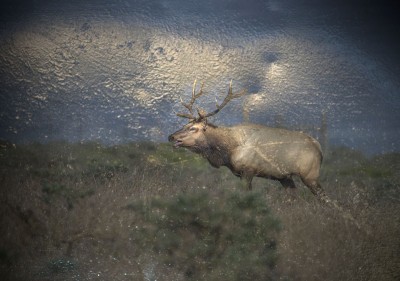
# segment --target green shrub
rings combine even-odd
[[[69,209],[72,209],[76,200],[81,199],[92,196],[96,192],[92,188],[88,188],[80,190],[75,190],[62,184],[55,182],[44,182],[42,185],[43,200],[47,203],[50,204],[53,198],[63,198],[66,202]]]
[[[182,194],[172,199],[165,200],[155,199],[147,204],[140,202],[132,203],[128,207],[136,212],[141,218],[142,224],[136,228],[132,235],[133,241],[144,250],[151,249],[161,260],[167,266],[176,268],[189,280],[272,280],[274,266],[276,261],[276,248],[274,236],[279,228],[279,223],[271,214],[262,195],[255,193],[241,193],[224,191],[214,196],[206,192],[200,192],[192,194]]]

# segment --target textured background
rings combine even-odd
[[[140,140],[166,141],[166,136],[184,123],[174,114],[182,109],[178,101],[189,97],[194,79],[205,82],[205,89],[209,94],[200,101],[201,106],[209,110],[213,109],[216,98],[220,103],[232,78],[235,90],[247,88],[249,93],[245,98],[231,103],[213,122],[217,124],[232,125],[243,121],[242,108],[250,109],[250,121],[269,125],[280,124],[290,128],[311,131],[321,125],[322,114],[326,116],[329,140],[333,145],[344,145],[371,153],[399,151],[400,89],[399,21],[390,2],[358,1],[310,1],[212,0],[164,1],[160,0],[92,1],[39,1],[7,1],[1,5],[0,36],[0,138],[18,143],[24,142],[57,140],[80,141],[94,140],[109,144]]]

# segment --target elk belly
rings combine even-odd
[[[272,178],[279,179],[284,178],[293,173],[289,168],[287,164],[282,162],[277,151],[267,153],[259,148],[253,147],[242,147],[239,149],[237,149],[232,157],[232,164],[234,171],[234,173],[252,175],[260,177]]]

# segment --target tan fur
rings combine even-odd
[[[322,159],[321,147],[317,141],[304,133],[252,124],[229,127],[218,127],[200,122],[192,122],[170,136],[169,140],[175,142],[176,146],[186,148],[205,157],[213,167],[227,166],[235,175],[246,180],[250,190],[253,177],[260,177],[278,180],[286,187],[295,187],[291,177],[295,175],[299,176],[306,185],[316,194],[324,193],[318,182],[320,166]]]

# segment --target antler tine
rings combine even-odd
[[[216,104],[217,109],[211,112],[200,116],[202,118],[206,118],[212,116],[216,114],[224,107],[228,104],[228,102],[232,100],[233,99],[238,98],[242,96],[247,92],[245,89],[238,93],[234,94],[232,91],[232,79],[230,82],[228,93],[226,97],[225,97],[223,101],[220,105]]]
[[[195,79],[193,84],[192,91],[192,101],[195,97],[195,92],[197,81],[197,79]]]
[[[200,89],[200,90],[196,95],[195,91],[197,82],[197,80],[195,80],[193,86],[192,95],[191,104],[193,104],[195,100],[201,96],[202,94],[203,96],[203,90],[204,82],[202,82]]]
[[[180,113],[175,114],[179,117],[185,118],[193,120],[197,118],[195,116],[191,114],[181,113]]]
[[[232,79],[230,82],[229,89],[228,93],[224,100],[221,104],[222,105],[217,106],[218,109],[222,109],[227,103],[233,99],[238,98],[242,96],[247,92],[246,90],[242,90],[242,91],[236,94],[233,94],[232,89]]]
[[[186,108],[189,110],[190,114],[182,113],[178,113],[177,116],[190,119],[196,119],[193,112],[193,105],[196,99],[203,95],[203,89],[204,81],[201,85],[200,91],[196,94],[196,91],[197,79],[195,79],[193,85],[191,101],[190,99],[189,103],[184,103],[181,97],[181,104]]]

